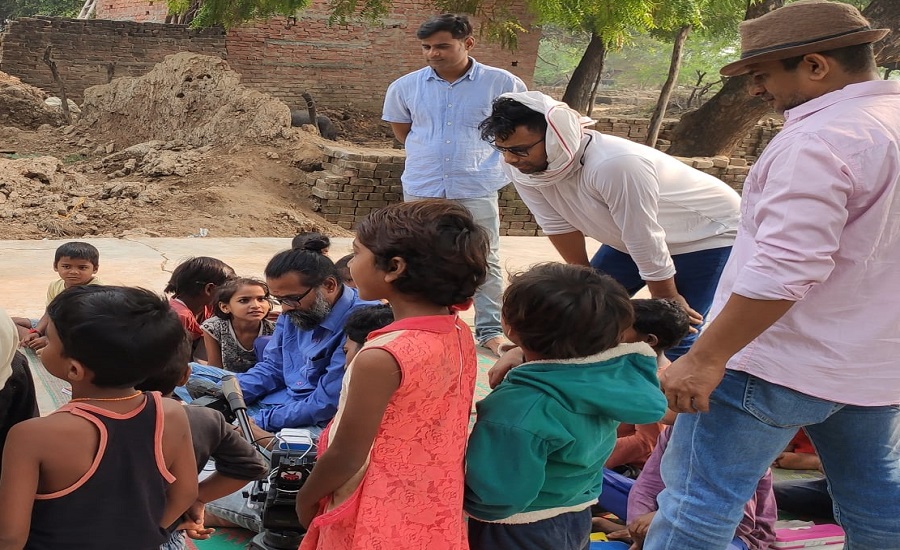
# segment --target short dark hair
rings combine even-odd
[[[335,264],[335,269],[340,277],[342,282],[346,281],[350,278],[349,265],[349,261],[353,258],[353,254],[347,254],[338,260]]]
[[[515,132],[517,127],[524,126],[529,130],[542,135],[546,133],[548,125],[544,114],[534,110],[515,100],[507,97],[499,97],[493,101],[491,114],[479,124],[478,128],[481,133],[482,140],[492,143],[497,139],[506,140]]]
[[[184,376],[189,367],[192,351],[192,342],[187,332],[184,332],[183,339],[164,368],[154,372],[140,383],[135,385],[135,389],[142,391],[157,391],[166,396],[172,394]]]
[[[211,283],[217,286],[222,285],[225,281],[234,276],[234,270],[222,261],[216,258],[200,256],[187,259],[180,264],[174,269],[164,292],[187,296],[197,296],[207,284]]]
[[[460,14],[443,14],[430,17],[420,26],[416,33],[416,37],[421,40],[429,37],[436,33],[444,31],[449,32],[454,39],[463,39],[467,38],[473,34],[473,27],[467,15]]]
[[[291,248],[294,249],[304,249],[316,252],[324,253],[331,245],[330,238],[327,236],[318,232],[300,232],[292,239]]]
[[[438,305],[449,306],[463,303],[471,298],[486,278],[489,243],[487,233],[476,223],[467,209],[454,202],[443,199],[427,199],[418,201],[397,203],[371,213],[357,226],[357,241],[373,253],[376,267],[388,271],[392,257],[402,257],[406,263],[406,271],[391,284],[401,293],[417,296]]]
[[[854,45],[820,52],[821,55],[833,58],[849,73],[854,74],[858,74],[868,72],[876,69],[876,65],[872,43]],[[786,71],[795,71],[805,56],[796,56],[789,58],[780,60],[783,67]]]
[[[371,332],[381,329],[390,324],[394,321],[394,316],[392,308],[388,305],[382,304],[357,308],[348,315],[344,328],[347,339],[361,345],[363,345]]]
[[[116,388],[131,387],[163,369],[182,344],[186,336],[179,319],[166,300],[147,290],[129,287],[88,285],[73,287],[55,297],[47,307],[47,313],[62,343],[62,352],[65,356],[78,361],[94,374],[93,383],[97,387]]]
[[[266,278],[279,278],[291,272],[295,272],[303,276],[303,282],[312,287],[320,286],[329,276],[340,283],[341,279],[337,273],[333,261],[321,252],[322,248],[309,248],[319,246],[308,242],[303,247],[286,250],[276,254],[268,263],[264,271]]]
[[[63,244],[56,249],[54,261],[54,268],[63,257],[86,260],[92,263],[95,268],[99,265],[99,252],[97,248],[90,244],[85,242],[68,242]]]
[[[220,308],[219,303],[222,302],[228,303],[237,291],[242,287],[247,285],[252,286],[257,286],[263,289],[267,300],[269,297],[269,290],[267,284],[260,279],[244,277],[240,277],[227,280],[221,287],[220,285],[217,290],[213,305],[215,315],[220,318],[225,319],[232,319],[232,313],[227,313]]]
[[[634,312],[634,320],[633,327],[635,331],[644,334],[651,334],[657,336],[658,342],[654,349],[658,352],[666,351],[679,343],[690,332],[690,320],[684,309],[674,301],[666,299],[632,299],[632,305]]]
[[[634,313],[628,293],[617,281],[588,267],[551,262],[535,265],[527,271],[510,276],[510,284],[504,293],[502,310],[503,318],[523,348],[539,354],[546,359],[567,359],[590,356],[618,346],[621,333],[632,325]]]

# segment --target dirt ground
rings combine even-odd
[[[287,108],[277,100],[240,86],[225,65],[218,73],[210,70],[208,61],[194,57],[149,73],[175,74],[174,80],[190,82],[191,71],[213,75],[212,82],[193,82],[194,89],[181,89],[182,96],[198,98],[182,113],[172,112],[171,101],[159,101],[159,112],[154,112],[153,99],[136,93],[122,104],[122,90],[171,90],[174,84],[155,81],[124,82],[116,91],[117,80],[86,95],[81,119],[71,126],[0,124],[0,235],[7,239],[118,237],[135,234],[165,237],[289,237],[301,231],[317,230],[333,236],[349,236],[348,231],[327,222],[309,209],[307,174],[321,168],[321,147],[332,142],[319,137],[311,127],[290,128]],[[362,146],[391,147],[390,127],[374,112],[319,108],[338,127],[338,140]],[[227,98],[225,108],[201,104],[217,93]],[[160,118],[181,121],[174,125],[153,127]],[[241,120],[242,113],[253,113],[253,120]],[[129,112],[127,119],[116,118]]]
[[[310,209],[307,173],[321,169],[322,147],[333,142],[320,137],[311,126],[290,127],[291,111],[283,102],[240,84],[240,77],[220,58],[181,53],[168,57],[143,76],[118,78],[108,84],[87,89],[73,124],[66,125],[58,106],[52,108],[44,103],[47,94],[0,72],[0,115],[0,156],[0,235],[7,239],[118,237],[135,234],[164,237],[284,237],[312,229],[333,236],[348,236],[350,232],[327,222]],[[380,113],[320,106],[317,112],[330,118],[337,131],[337,141],[365,147],[390,148],[395,144],[389,125],[380,119]],[[634,94],[619,95],[599,103],[594,116],[629,115],[646,108]],[[562,91],[549,89],[545,91],[557,97]]]

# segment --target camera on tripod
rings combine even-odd
[[[236,419],[243,435],[262,455],[269,457],[270,473],[265,479],[255,482],[244,495],[250,502],[262,507],[261,514],[263,530],[248,544],[248,549],[267,550],[296,550],[306,530],[300,525],[295,508],[297,494],[311,472],[316,459],[316,446],[311,431],[303,429],[284,429],[276,435],[276,444],[270,453],[261,447],[253,435],[240,388],[234,376],[225,376],[222,381],[222,388],[229,410]]]

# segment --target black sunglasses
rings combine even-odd
[[[489,142],[490,146],[501,153],[509,153],[518,157],[525,157],[529,156],[529,151],[538,144],[544,142],[543,136],[539,141],[526,146],[519,146],[505,147],[497,145],[493,140]]]
[[[306,291],[299,295],[288,296],[280,297],[272,295],[271,298],[274,302],[280,305],[287,305],[290,307],[298,307],[300,302],[311,292],[317,287],[311,287]]]

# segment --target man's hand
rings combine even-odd
[[[505,352],[488,372],[489,382],[489,386],[492,390],[500,384],[511,369],[520,365],[525,361],[523,352],[518,346]]]
[[[773,466],[779,468],[797,470],[818,470],[822,468],[821,461],[817,455],[808,453],[782,452],[774,462]]]
[[[693,334],[698,332],[694,325],[700,325],[703,321],[703,316],[689,305],[684,297],[680,294],[677,294],[667,299],[672,300],[682,307],[682,308],[687,314],[692,325],[690,329]]]
[[[643,546],[644,541],[647,535],[652,520],[656,513],[657,512],[650,512],[638,517],[627,526],[628,532],[632,539],[633,543],[629,550],[640,550]]]
[[[690,351],[675,361],[660,376],[660,382],[669,404],[669,408],[675,412],[684,413],[707,412],[709,408],[709,396],[722,380],[725,372],[725,363],[705,363],[697,359],[695,354]]]
[[[274,434],[263,429],[256,425],[251,417],[249,424],[251,432],[255,442],[265,447],[266,449],[271,450],[274,445],[276,439]],[[236,425],[236,429],[240,429],[240,427]]]

